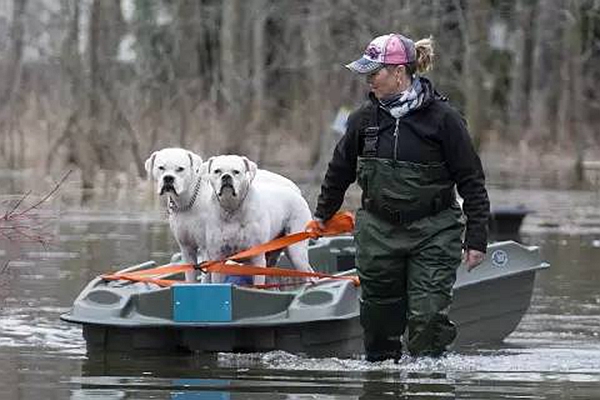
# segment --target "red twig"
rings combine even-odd
[[[8,219],[18,208],[30,194],[32,192],[30,191],[29,191],[18,200],[11,210],[6,212],[3,217],[4,219]]]
[[[47,233],[43,230],[47,227],[43,222],[52,218],[46,217],[36,212],[40,205],[48,201],[52,195],[56,193],[60,187],[68,177],[72,171],[69,170],[55,185],[53,189],[46,194],[38,201],[29,206],[25,207],[21,210],[18,209],[22,207],[26,199],[30,196],[31,192],[24,194],[0,219],[0,236],[9,241],[18,242],[38,243],[45,247],[51,242],[51,237],[49,240]]]

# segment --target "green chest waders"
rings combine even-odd
[[[455,201],[453,184],[444,164],[420,164],[374,157],[375,134],[367,128],[363,156],[358,158],[357,179],[362,191],[362,207],[356,214],[357,267],[361,283],[361,322],[364,332],[364,342],[367,359],[373,361],[401,357],[401,338],[408,322],[408,350],[413,355],[440,355],[456,336],[456,329],[447,316],[457,269],[461,261],[461,236],[464,226],[460,209]]]

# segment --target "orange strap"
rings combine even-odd
[[[232,264],[227,264],[226,261],[240,261],[264,253],[281,249],[304,240],[326,236],[332,236],[352,231],[354,227],[354,219],[352,214],[348,212],[339,212],[326,222],[324,230],[317,230],[305,231],[288,235],[253,247],[233,255],[223,260],[203,262],[200,267],[204,272],[231,275],[256,275],[307,278],[325,278],[343,280],[352,280],[356,286],[360,285],[357,276],[337,276],[316,272],[308,272],[271,267],[267,268],[259,266]],[[190,264],[170,264],[149,269],[120,274],[111,274],[103,275],[102,278],[108,280],[124,280],[154,283],[160,286],[169,286],[175,283],[182,283],[181,281],[162,279],[158,279],[157,276],[174,274],[193,270],[194,266]],[[268,284],[264,285],[254,285],[254,287],[266,288],[284,286],[284,284]]]
[[[288,235],[275,239],[263,244],[258,245],[229,257],[222,261],[217,262],[221,262],[229,260],[233,261],[237,261],[255,256],[261,254],[281,249],[310,238],[315,239],[326,236],[334,236],[339,234],[352,232],[354,228],[354,216],[349,212],[339,212],[326,222],[324,231],[305,231]]]
[[[224,264],[218,263],[207,266],[205,271],[213,273],[218,273],[228,275],[241,275],[252,276],[259,275],[279,277],[312,278],[324,278],[338,280],[351,280],[358,287],[359,283],[357,276],[338,276],[316,272],[307,272],[288,269],[271,267],[267,268],[259,266],[236,264]],[[172,274],[194,270],[194,266],[190,264],[169,264],[146,270],[130,272],[131,273],[101,275],[104,280],[125,280],[137,282],[155,283],[160,286],[170,286],[176,283],[183,283],[182,281],[176,280],[160,279],[155,277],[161,275]],[[267,284],[263,285],[253,285],[253,287],[263,288],[285,286],[285,284]]]
[[[149,269],[118,274],[105,274],[100,277],[106,280],[126,280],[136,282],[140,282],[153,283],[163,287],[166,287],[176,283],[181,283],[181,281],[156,278],[159,276],[169,275],[193,270],[194,266],[190,264],[168,264],[165,265]]]

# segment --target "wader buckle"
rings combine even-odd
[[[377,126],[366,127],[364,134],[364,145],[362,154],[366,157],[376,157],[378,148],[378,139],[379,127]]]
[[[397,210],[394,210],[386,206],[383,206],[383,210],[386,215],[394,222],[401,225],[405,222],[412,222],[410,221],[404,221],[407,219],[405,213],[401,211]]]

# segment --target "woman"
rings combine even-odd
[[[322,185],[314,220],[308,229],[323,229],[324,223],[341,207],[347,187],[356,180],[362,190],[362,206],[356,214],[357,266],[362,288],[360,319],[363,328],[366,359],[372,361],[401,358],[401,338],[408,324],[408,350],[413,355],[439,356],[456,337],[456,327],[446,316],[462,252],[468,270],[482,262],[486,250],[489,203],[481,161],[475,151],[463,119],[434,89],[432,83],[419,74],[430,69],[433,59],[432,41],[427,39],[416,42],[399,34],[387,34],[376,38],[369,44],[361,58],[347,65],[348,69],[365,77],[370,89],[369,101],[349,116],[347,131],[337,145]],[[455,186],[464,201],[463,208],[466,219],[466,231],[462,212],[455,199]]]

